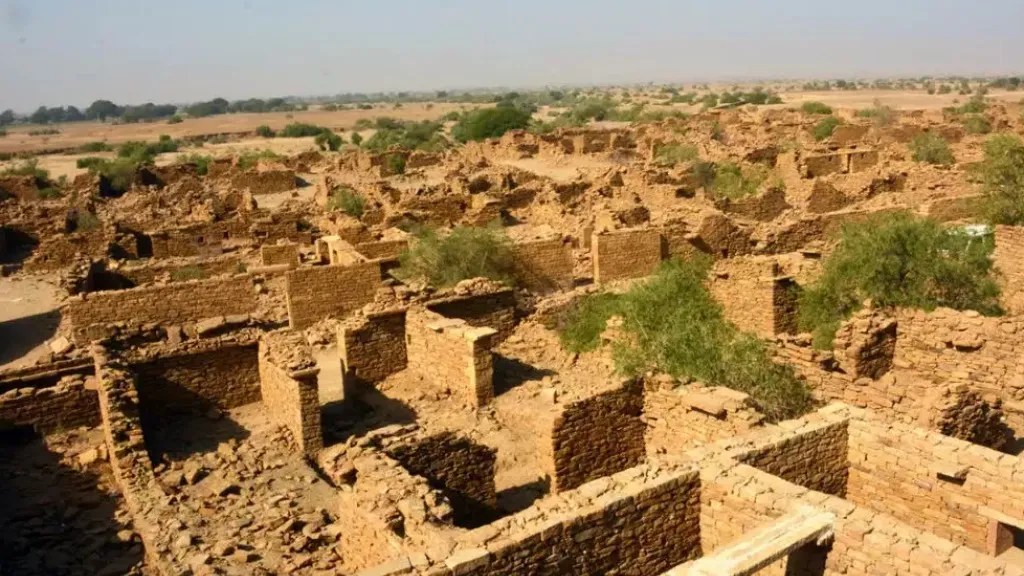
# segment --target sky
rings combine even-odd
[[[1011,0],[489,0],[0,0],[0,107],[27,113],[39,106],[86,105],[99,98],[123,104],[180,103],[222,98],[324,95],[353,92],[640,83],[789,78],[836,78],[955,74],[1004,74],[1022,72],[1024,1]]]

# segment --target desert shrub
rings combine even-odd
[[[434,287],[448,287],[467,279],[482,277],[501,282],[512,282],[515,260],[512,245],[500,224],[485,227],[458,226],[447,235],[442,235],[432,229],[425,229],[418,232],[410,248],[400,256],[400,267],[396,272],[399,278],[410,280],[425,280]]]
[[[357,132],[353,131],[350,139],[351,143],[357,147],[361,145],[363,141],[363,137]]]
[[[953,164],[955,160],[947,142],[939,135],[935,133],[928,132],[916,136],[909,145],[912,155],[913,160],[936,165],[948,165]]]
[[[390,174],[404,174],[406,169],[406,156],[399,154],[389,154],[385,160],[385,167]]]
[[[112,150],[112,147],[104,141],[93,141],[80,145],[76,150],[80,153],[91,153],[104,152]]]
[[[108,160],[102,158],[96,157],[86,157],[77,159],[76,164],[77,168],[82,169],[91,170],[105,162],[108,162]]]
[[[724,128],[721,123],[716,121],[712,124],[711,128],[710,139],[721,143],[725,143],[725,139],[726,137],[725,133]]]
[[[698,159],[699,153],[695,146],[676,143],[662,144],[656,147],[654,153],[654,161],[658,166],[671,167],[681,163],[692,161]]]
[[[1009,134],[997,134],[988,139],[984,146],[985,157],[979,169],[981,175],[984,194],[984,205],[987,217],[992,224],[1024,225],[1024,142],[1017,136]]]
[[[380,117],[369,127],[377,129],[375,133],[363,143],[363,147],[376,152],[384,152],[395,147],[408,150],[421,150],[431,152],[437,152],[447,148],[450,144],[442,134],[443,124],[429,121],[415,122],[405,122],[385,117]]]
[[[80,209],[76,211],[75,226],[76,231],[85,231],[98,229],[102,224],[99,218],[93,213],[89,211]]]
[[[285,126],[277,135],[278,137],[287,138],[314,137],[324,132],[330,130],[316,125],[304,123],[292,123]]]
[[[695,168],[695,173],[702,186],[715,198],[726,198],[736,200],[756,194],[758,190],[768,177],[768,170],[760,165],[743,168],[734,163],[727,162],[719,165],[708,163],[699,163]]]
[[[337,151],[344,142],[343,138],[339,135],[329,130],[325,130],[317,135],[314,141],[321,151]]]
[[[999,289],[992,274],[993,264],[990,256],[993,246],[991,239],[972,237],[962,230],[945,228],[933,220],[920,218],[908,213],[878,215],[861,222],[844,226],[838,247],[824,263],[821,277],[801,294],[799,323],[802,329],[813,333],[816,347],[829,349],[839,324],[859,309],[868,298],[878,307],[908,307],[929,310],[942,306],[962,310],[976,310],[984,314],[1000,314]]]
[[[119,192],[126,192],[134,182],[140,162],[133,158],[118,158],[111,160],[96,158],[79,159],[77,164],[81,168],[86,168],[91,173],[101,176],[106,179],[111,188]]]
[[[823,103],[815,101],[809,101],[811,102],[806,102],[801,106],[801,110],[806,114],[819,115],[831,115],[833,112],[832,108]]]
[[[180,116],[175,114],[168,119],[167,124],[179,124],[183,122],[183,118]]]
[[[238,169],[247,170],[256,166],[261,159],[278,159],[281,157],[270,149],[260,151],[246,150],[239,154],[237,163]]]
[[[365,201],[363,197],[348,187],[337,187],[332,190],[328,200],[327,209],[334,211],[341,211],[355,218],[361,218],[365,210]]]
[[[171,279],[174,281],[178,281],[199,280],[206,277],[205,271],[201,268],[197,266],[188,266],[175,270],[171,274]]]
[[[49,181],[49,171],[39,167],[37,158],[29,158],[20,163],[12,165],[0,171],[0,176],[30,176],[40,181]]]
[[[182,164],[187,164],[195,166],[199,175],[204,175],[208,174],[210,164],[213,160],[212,156],[196,154],[195,153],[179,157],[178,162]]]
[[[984,100],[984,96],[980,94],[973,95],[966,103],[955,109],[956,114],[982,114],[987,108],[987,104]]]
[[[3,128],[0,128],[0,137],[6,137],[8,134],[7,130]]]
[[[896,112],[892,107],[882,104],[880,100],[875,100],[872,108],[857,110],[855,116],[861,118],[872,118],[878,126],[887,126],[894,123],[896,119]]]
[[[148,143],[140,141],[129,141],[124,143],[118,148],[117,153],[119,158],[131,159],[137,163],[145,163],[150,162],[159,154],[175,152],[179,149],[179,143],[168,135],[160,135],[159,140],[155,143]]]
[[[480,141],[490,138],[497,138],[511,130],[528,128],[532,116],[525,111],[512,107],[496,107],[475,110],[464,114],[452,128],[451,134],[459,142]]]
[[[47,128],[45,129],[33,130],[28,132],[28,136],[44,136],[60,134],[62,132],[58,129],[54,128]]]
[[[585,297],[569,314],[565,326],[559,333],[565,349],[581,352],[597,348],[608,319],[618,315],[622,320],[623,339],[613,344],[613,354],[618,372],[635,376],[656,368],[682,380],[696,379],[711,385],[720,385],[747,393],[770,419],[778,420],[795,417],[809,410],[812,404],[809,391],[789,367],[775,364],[767,347],[756,337],[741,333],[725,320],[721,307],[705,287],[711,260],[702,258],[688,261],[672,260],[664,263],[651,278],[620,295],[598,294]]]
[[[274,138],[277,134],[267,125],[261,125],[257,127],[255,132],[257,136],[265,138]]]
[[[441,121],[446,122],[458,122],[461,118],[461,113],[458,111],[451,111],[442,116]]]
[[[812,130],[812,135],[816,141],[821,141],[831,137],[837,127],[842,124],[841,120],[833,116],[829,116],[816,123]]]
[[[705,108],[712,108],[718,106],[719,102],[719,96],[713,93],[709,93],[702,97],[698,102]]]
[[[969,114],[961,120],[962,123],[966,132],[970,134],[980,135],[990,133],[992,129],[991,121],[986,116],[979,114]]]
[[[366,130],[375,128],[375,125],[373,121],[367,118],[361,118],[354,123],[354,129],[359,130]]]
[[[63,197],[63,192],[59,188],[50,186],[39,191],[38,196],[43,199],[57,199]]]

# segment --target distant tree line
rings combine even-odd
[[[150,103],[122,106],[108,100],[96,100],[83,111],[74,106],[51,107],[41,106],[28,116],[18,116],[11,108],[0,112],[0,127],[21,122],[39,124],[48,124],[97,120],[130,123],[144,122],[171,118],[183,111],[193,118],[220,114],[248,112],[252,113],[275,112],[287,112],[306,109],[306,105],[292,103],[280,98],[273,98],[265,100],[255,98],[230,102],[222,98],[216,98],[206,102],[200,102],[182,107],[172,104],[158,104]]]

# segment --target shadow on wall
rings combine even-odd
[[[30,235],[14,228],[0,227],[0,234],[4,235],[5,251],[0,251],[0,263],[5,264],[20,264],[29,258],[39,245],[39,241]]]
[[[493,358],[494,365],[493,382],[495,390],[495,396],[499,396],[519,386],[528,381],[540,380],[547,376],[553,376],[558,374],[551,370],[539,368],[525,363],[517,359],[507,357],[494,353]]]
[[[98,488],[101,466],[108,469],[103,475],[109,478],[109,468],[103,461],[94,462],[87,471],[78,471],[62,463],[60,455],[50,451],[44,443],[28,429],[6,431],[0,437],[0,543],[0,573],[21,575],[126,574],[143,562],[143,548],[116,519],[118,495]]]
[[[239,441],[249,438],[250,432],[228,417],[209,400],[173,382],[147,377],[145,383],[139,386],[140,413],[148,452],[154,463],[160,462],[165,455],[175,458],[183,458],[193,454],[215,451],[220,444],[231,439]],[[161,396],[175,398],[175,406],[169,406],[152,396],[153,390],[150,386],[161,386]]]
[[[498,509],[505,514],[514,514],[525,510],[550,493],[551,485],[550,477],[546,476],[526,484],[510,487],[497,493]]]
[[[354,435],[362,435],[374,430],[392,425],[412,424],[416,422],[416,412],[404,402],[388,397],[372,386],[365,386],[363,394],[358,398],[330,402],[322,405],[321,420],[325,447],[344,442]]]
[[[20,358],[37,346],[44,343],[55,335],[60,324],[61,314],[59,310],[52,310],[47,312],[6,321],[0,323],[0,366]]]

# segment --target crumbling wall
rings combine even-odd
[[[199,223],[151,232],[148,236],[152,247],[152,256],[156,258],[179,257],[214,256],[222,253],[224,240],[233,237],[243,230],[232,230],[232,222],[217,222]]]
[[[646,423],[646,446],[649,455],[669,453],[676,454],[713,442],[746,434],[752,429],[764,425],[764,416],[758,412],[747,394],[722,387],[705,388],[700,386],[662,387],[648,385],[645,391],[644,419]]]
[[[82,376],[64,376],[58,383],[48,386],[40,386],[12,387],[0,395],[0,429],[10,426],[30,426],[38,433],[43,435],[65,431],[84,426],[91,427],[100,424],[98,401],[94,383]]]
[[[294,171],[290,170],[251,170],[238,173],[231,178],[230,187],[242,190],[247,189],[254,195],[270,194],[289,191],[297,188],[297,179]]]
[[[469,533],[454,554],[444,561],[444,567],[431,573],[473,576],[516,576],[524,574],[564,574],[594,576],[602,574],[661,574],[673,566],[697,558],[700,554],[700,481],[698,471],[684,468],[657,474],[646,466],[640,466],[584,485],[576,490],[561,494],[558,499],[545,499],[532,508]]]
[[[1024,258],[1020,258],[1024,251],[1024,228],[1008,226],[996,226],[995,231],[995,247],[992,257],[995,264],[1000,273],[999,279],[1002,290],[1002,301],[1003,305],[1009,313],[1016,314],[1024,313]]]
[[[218,276],[239,274],[244,268],[237,254],[229,254],[212,258],[191,258],[176,260],[154,260],[142,262],[134,262],[115,268],[109,268],[98,275],[96,284],[100,286],[104,284],[126,284],[131,288],[160,281],[167,280],[171,282],[210,278]]]
[[[389,375],[405,369],[408,363],[405,338],[406,332],[406,312],[403,308],[389,311],[359,314],[351,317],[339,325],[337,332],[337,339],[342,371],[344,396],[347,400],[364,394],[369,386],[384,379]]]
[[[412,474],[426,478],[434,488],[442,491],[454,507],[454,522],[458,525],[480,525],[491,519],[497,504],[497,496],[495,480],[496,450],[475,442],[470,438],[450,431],[432,435],[397,438],[383,446],[385,453],[397,461]]]
[[[324,266],[295,269],[286,274],[286,296],[290,327],[297,330],[305,328],[328,317],[344,318],[346,315],[372,301],[381,281],[381,263],[373,261],[345,266]]]
[[[220,316],[249,314],[256,310],[256,300],[251,277],[247,275],[237,275],[232,277],[174,283],[165,285],[145,286],[126,290],[98,292],[71,297],[66,303],[65,311],[72,324],[75,341],[81,345],[103,335],[93,327],[119,322],[141,324],[152,323],[168,325]]]
[[[500,343],[507,339],[515,329],[515,292],[510,288],[497,286],[484,282],[474,285],[472,280],[468,280],[470,287],[464,291],[457,285],[453,294],[433,299],[426,304],[427,309],[446,317],[463,320],[470,326],[492,328],[496,333],[494,344]]]
[[[1024,523],[1024,491],[1019,482],[1024,466],[1016,457],[1002,455],[986,448],[900,424],[887,424],[854,420],[849,424],[849,477],[846,497],[854,503],[891,514],[914,527],[982,552],[988,549],[988,535],[993,523],[1007,516],[1016,527]]]
[[[293,243],[287,243],[285,244],[265,244],[260,247],[261,263],[266,266],[283,265],[287,265],[294,268],[299,264],[299,256],[298,245]]]
[[[847,454],[849,442],[846,422],[821,424],[771,444],[737,454],[737,460],[797,485],[813,490],[840,497],[846,496],[849,461]]]
[[[446,318],[427,310],[410,309],[406,316],[406,335],[408,368],[435,387],[446,391],[467,406],[480,407],[489,403],[494,397],[492,345],[496,331],[489,328],[473,328],[464,320]]]
[[[514,246],[516,258],[516,277],[520,285],[531,291],[543,293],[558,290],[570,290],[573,285],[573,272],[574,264],[571,249],[560,239],[519,243]]]
[[[114,240],[114,236],[111,231],[98,229],[85,232],[78,232],[44,237],[29,259],[24,264],[24,271],[29,272],[46,272],[60,269],[71,265],[78,256],[83,255],[93,258],[103,258],[108,256],[111,244]]]
[[[317,376],[319,372],[308,345],[299,332],[276,332],[264,335],[259,344],[259,372],[262,401],[272,419],[289,430],[299,448],[309,456],[315,456],[323,447],[323,436],[321,428],[321,414]]]
[[[833,346],[836,360],[845,373],[854,379],[862,378],[877,379],[884,375],[892,368],[897,341],[898,322],[878,311],[870,309],[864,309],[856,313],[837,330]]]
[[[552,491],[558,492],[573,489],[589,481],[616,473],[642,463],[646,457],[645,426],[641,418],[644,406],[643,383],[636,380],[628,380],[598,394],[575,400],[568,398],[560,414],[555,418],[551,434],[551,463]]]
[[[797,305],[796,285],[787,277],[781,277],[779,264],[772,257],[737,257],[717,261],[714,266],[711,285],[712,296],[722,304],[726,319],[741,330],[769,338],[779,333],[796,333]]]
[[[592,252],[595,282],[604,282],[648,276],[655,270],[662,260],[662,241],[660,232],[655,229],[640,229],[593,235]]]
[[[355,249],[366,258],[371,259],[376,259],[393,260],[398,258],[400,254],[408,249],[408,240],[383,240],[379,241],[363,242],[355,244]]]
[[[260,401],[260,384],[258,343],[254,341],[228,341],[211,340],[189,342],[179,346],[169,346],[147,350],[144,354],[126,358],[138,378],[138,390],[145,416],[157,418],[180,413],[204,414],[211,408],[226,409]]]

